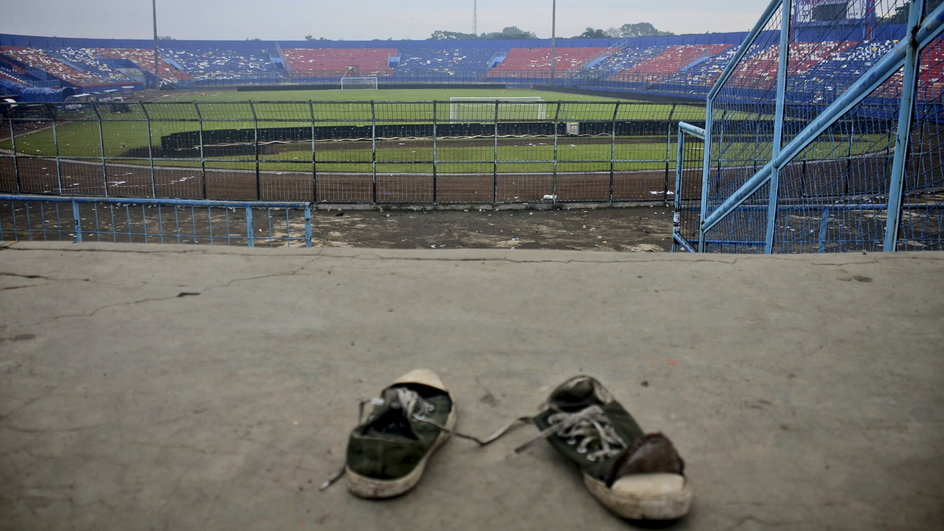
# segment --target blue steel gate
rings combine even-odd
[[[944,7],[940,0],[848,1],[848,13],[862,16],[824,24],[810,19],[810,3],[803,0],[772,0],[707,97],[700,192],[677,184],[676,209],[681,225],[674,238],[677,247],[693,251],[754,253],[923,250],[944,250],[944,99],[944,41]],[[697,139],[697,129],[686,125],[680,132],[678,164],[687,159],[682,133]],[[699,201],[697,222],[691,218],[693,200]],[[907,24],[894,23],[907,13]]]

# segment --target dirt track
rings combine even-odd
[[[364,211],[320,210],[313,215],[314,245],[321,247],[354,247],[408,249],[474,248],[621,251],[666,251],[671,249],[672,208],[643,207],[558,210],[485,210],[471,209],[464,211]]]

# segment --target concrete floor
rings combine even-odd
[[[444,378],[459,406],[459,430],[485,436],[515,416],[533,413],[552,387],[578,372],[597,376],[648,431],[664,431],[682,452],[695,493],[694,509],[675,529],[932,529],[944,522],[944,254],[753,256],[527,251],[418,251],[334,249],[264,250],[130,245],[7,243],[0,250],[0,529],[288,529],[624,529],[631,526],[604,510],[586,491],[577,472],[540,442],[517,456],[511,450],[536,432],[526,426],[484,450],[457,438],[440,449],[416,490],[394,500],[374,502],[353,498],[340,483],[322,493],[316,487],[340,466],[359,399],[373,397],[395,377],[414,367],[432,368]]]

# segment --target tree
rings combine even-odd
[[[591,27],[587,27],[585,31],[581,34],[574,38],[605,38],[609,36],[601,29],[595,29]]]
[[[655,28],[651,23],[646,22],[632,23],[623,24],[619,29],[619,37],[633,37],[654,36],[675,35],[671,32],[661,31]]]
[[[176,40],[176,39],[170,36],[158,36],[158,40]]]
[[[437,30],[432,33],[428,40],[465,40],[478,39],[478,35],[472,34],[440,30]]]
[[[504,28],[501,32],[483,33],[479,35],[441,30],[434,31],[431,35],[428,40],[471,40],[475,39],[484,40],[513,39],[538,39],[534,33],[525,31],[515,26],[511,26]]]
[[[498,33],[483,34],[482,38],[489,39],[537,39],[537,36],[533,33],[522,30],[516,26],[511,26],[503,28],[502,32]]]

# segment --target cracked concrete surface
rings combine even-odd
[[[396,500],[373,502],[352,498],[341,483],[322,493],[316,488],[342,464],[347,433],[355,421],[357,400],[374,396],[395,377],[414,367],[425,366],[441,374],[459,405],[459,430],[484,437],[517,415],[530,414],[556,384],[581,371],[599,377],[647,430],[666,432],[681,450],[696,494],[694,510],[677,529],[935,528],[944,518],[944,417],[940,405],[944,400],[944,255],[936,253],[885,255],[749,256],[484,250],[252,249],[127,245],[15,243],[0,248],[0,528],[161,528],[486,529],[625,529],[584,488],[578,474],[542,444],[515,456],[511,450],[534,434],[525,427],[484,450],[457,438],[440,449],[416,490]]]

